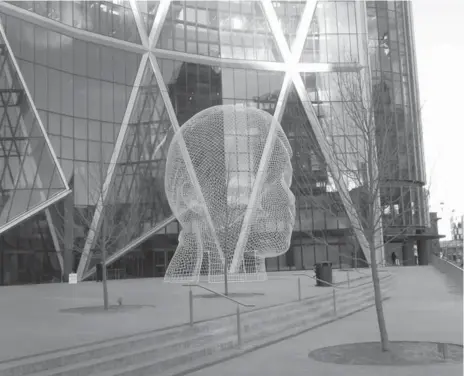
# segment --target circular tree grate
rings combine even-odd
[[[59,311],[64,313],[85,314],[102,314],[109,313],[107,314],[116,313],[124,313],[129,312],[147,307],[154,308],[154,306],[142,305],[110,305],[106,312],[101,304],[97,306],[91,306],[75,307],[66,309],[62,309]]]
[[[309,357],[317,361],[331,363],[349,365],[366,365],[397,366],[418,365],[448,362],[459,363],[463,363],[463,345],[447,344],[433,342],[390,341],[390,350],[383,353],[379,342],[370,342],[345,344],[322,348],[313,351],[309,353]],[[445,353],[446,360],[443,358]]]
[[[244,298],[256,296],[263,296],[266,294],[262,293],[244,292],[242,293],[238,292],[236,293],[230,293],[229,292],[228,297],[233,298]],[[197,294],[193,295],[196,297],[203,298],[221,298],[223,297],[215,294],[210,293],[208,294]]]

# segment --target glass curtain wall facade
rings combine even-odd
[[[333,125],[336,119],[348,123],[342,99],[333,83],[333,77],[367,72],[372,81],[372,90],[381,90],[396,125],[391,138],[399,147],[388,171],[388,185],[383,188],[382,207],[385,218],[392,219],[399,230],[427,227],[427,206],[423,191],[425,174],[410,4],[404,2],[298,1],[273,2],[261,1],[72,1],[12,1],[0,3],[0,19],[3,30],[2,59],[8,59],[11,73],[1,70],[0,82],[11,91],[27,88],[29,104],[16,109],[31,130],[38,121],[30,113],[33,106],[45,133],[41,144],[51,157],[39,159],[28,171],[19,167],[27,154],[26,145],[16,153],[19,162],[11,162],[11,140],[25,142],[30,136],[4,130],[13,129],[4,115],[1,121],[1,174],[32,174],[29,191],[45,192],[17,213],[24,215],[8,228],[0,222],[0,284],[37,283],[59,280],[71,271],[77,271],[79,279],[89,277],[99,259],[102,222],[109,241],[110,278],[163,276],[176,247],[179,226],[172,215],[164,193],[164,165],[169,142],[176,129],[201,110],[220,104],[242,104],[263,109],[279,119],[292,145],[294,174],[292,185],[298,208],[291,248],[285,255],[267,261],[267,270],[310,269],[316,261],[330,260],[336,266],[350,263],[353,256],[362,254],[346,208],[354,202],[341,199],[334,184],[317,128],[330,129],[330,145],[336,145],[339,152],[354,160],[362,145],[358,144],[359,134],[337,131]],[[22,199],[10,196],[21,189],[2,179],[2,206],[26,205]],[[40,186],[31,170],[42,170]],[[6,79],[13,74],[22,76],[16,84]],[[2,99],[4,113],[11,104]],[[328,202],[332,210],[320,210]],[[47,201],[61,193],[57,201]]]

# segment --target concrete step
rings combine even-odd
[[[213,343],[208,344],[203,350],[195,349],[181,353],[173,354],[168,358],[161,361],[148,361],[144,363],[134,364],[124,369],[120,369],[102,374],[98,376],[140,376],[157,375],[161,372],[166,372],[166,374],[171,374],[173,368],[184,368],[188,369],[191,363],[203,362],[209,357],[221,354],[226,354],[230,351],[235,352],[237,347],[237,336],[233,335]],[[271,333],[280,333],[284,330],[295,326],[295,321],[289,321],[281,320],[280,326],[270,329]],[[312,321],[317,320],[327,315],[325,311],[321,310],[315,315],[307,316],[306,320]],[[255,333],[248,339],[244,339],[244,344],[253,340],[267,333],[265,330],[252,332]],[[264,324],[263,327],[269,327]]]
[[[29,357],[0,364],[0,376],[22,376],[82,362],[90,361],[94,359],[102,358],[106,356],[130,350],[134,350],[157,345],[164,346],[179,338],[184,338],[188,340],[204,334],[213,334],[223,328],[228,326],[228,321],[232,322],[230,316],[216,320],[199,323],[191,327],[187,325],[180,326],[178,327],[114,339],[92,344],[64,350],[60,350],[41,355]]]
[[[204,346],[208,341],[212,343],[216,340],[226,338],[225,343],[219,343],[222,347],[230,345],[229,337],[236,338],[236,321],[225,318],[215,321],[213,326],[206,326],[203,322],[203,330],[176,330],[166,333],[133,339],[126,342],[120,341],[116,343],[105,343],[103,349],[93,346],[83,350],[68,352],[61,357],[57,354],[34,365],[30,360],[27,371],[24,366],[18,371],[17,367],[14,371],[19,375],[31,374],[31,367],[35,367],[34,376],[82,376],[117,368],[129,364],[135,364],[150,360],[164,359],[166,356]],[[304,301],[302,306],[293,305],[285,311],[284,316],[275,306],[276,313],[264,317],[255,315],[247,318],[245,313],[244,321],[250,323],[244,330],[244,335],[251,329],[256,330],[276,320],[289,318],[293,315],[299,315],[301,311],[308,311]],[[316,303],[314,307],[319,307],[321,303]],[[18,373],[22,371],[28,373]]]
[[[188,325],[131,336],[28,358],[0,365],[0,376],[86,376],[104,373],[115,374],[117,369],[125,372],[126,368],[140,375],[149,374],[143,372],[162,372],[166,369],[194,361],[199,357],[207,357],[218,352],[231,351],[237,344],[236,314],[230,316],[197,323],[192,328]],[[270,307],[242,312],[241,317],[242,340],[244,344],[285,332],[291,329],[315,324],[323,318],[327,319],[333,316],[333,303],[332,288],[327,288],[328,292],[319,296]],[[342,315],[346,306],[360,307],[366,299],[371,299],[373,294],[372,285],[361,285],[348,289],[340,289],[336,291],[337,313]],[[386,289],[388,284],[382,281],[382,290]]]
[[[244,336],[243,346],[249,346],[246,344],[261,341],[271,336],[282,336],[289,330],[293,330],[296,328],[303,330],[308,327],[315,326],[334,319],[331,315],[333,311],[332,307],[326,306],[325,309],[316,310],[306,314],[301,312],[292,320],[288,320],[283,318],[273,325],[267,325],[268,321],[259,327],[260,329],[251,331],[248,337]],[[108,373],[103,376],[120,376],[137,375],[141,376],[158,374],[161,369],[159,364],[152,362],[131,366],[126,369]],[[191,369],[191,364],[201,364],[213,357],[229,356],[240,351],[235,346],[225,351],[218,352],[213,350],[207,351],[208,355],[204,358],[195,358],[196,354],[191,354],[190,360],[188,364],[183,364],[180,362],[172,369],[166,370],[167,374],[171,375],[175,374],[175,369]],[[357,310],[361,307],[368,307],[373,302],[373,291],[369,293],[365,291],[361,291],[353,300],[345,296],[340,309],[342,315],[346,314],[345,310]],[[344,302],[350,304],[348,306]]]
[[[181,337],[178,341],[172,344],[146,347],[120,353],[114,353],[108,356],[84,362],[75,363],[70,365],[33,374],[35,376],[80,376],[97,375],[110,370],[115,370],[123,368],[133,364],[140,364],[146,362],[154,362],[161,366],[165,364],[165,360],[173,356],[173,354],[191,354],[209,347],[222,346],[222,348],[232,347],[234,334],[232,328],[225,328],[220,333],[212,334],[207,334],[186,339]]]
[[[99,376],[127,376],[132,375],[136,376],[167,375],[174,376],[181,375],[202,368],[206,365],[214,364],[221,361],[240,355],[253,349],[257,346],[261,346],[267,343],[271,343],[281,338],[285,338],[290,333],[296,332],[296,334],[314,327],[333,321],[336,317],[334,317],[331,310],[321,310],[308,315],[300,315],[299,318],[291,321],[281,320],[279,325],[271,326],[263,326],[264,329],[256,331],[250,337],[245,339],[240,349],[236,346],[228,347],[220,351],[215,351],[212,348],[206,349],[203,356],[199,356],[199,352],[191,352],[190,355],[182,354],[178,360],[171,359],[161,365],[157,362],[148,362],[131,366],[114,372],[107,372]],[[373,292],[369,294],[360,294],[354,302],[347,300],[348,304],[343,304],[340,313],[337,317],[345,316],[349,313],[370,307],[373,303]],[[175,365],[163,370],[162,367],[168,365]],[[188,362],[184,362],[185,356],[187,356]]]
[[[268,346],[286,339],[295,336],[322,325],[325,325],[333,321],[347,316],[354,313],[374,307],[373,294],[369,297],[364,299],[364,302],[357,302],[343,307],[341,313],[339,310],[336,317],[325,312],[316,317],[309,318],[304,316],[299,322],[294,322],[288,325],[284,331],[273,328],[271,334],[263,337],[261,333],[254,340],[248,341],[240,348],[235,347],[227,351],[213,354],[205,358],[199,358],[187,364],[180,364],[156,376],[182,376],[200,370],[204,368],[236,357],[263,347]],[[118,374],[106,374],[103,376],[121,376]],[[151,373],[142,374],[138,376],[147,376]],[[389,298],[383,298],[384,301]]]
[[[316,315],[320,312],[333,312],[333,296],[331,293],[324,296],[324,299],[320,299],[314,303],[302,302],[301,306],[288,311],[277,314],[266,313],[266,317],[260,316],[257,321],[255,320],[251,321],[247,318],[243,319],[242,331],[245,335],[249,332],[253,333],[260,330],[263,327],[272,327],[280,322],[290,322],[304,315]],[[340,292],[336,293],[336,305],[338,310],[340,304],[360,299],[367,294],[369,294],[369,290],[373,289],[369,286],[364,287],[366,288],[352,290],[346,293]]]
[[[374,298],[372,284],[369,289],[360,294],[361,299],[352,300],[344,298],[342,301],[337,301],[337,315],[333,316],[333,310],[321,312],[317,315],[312,316],[306,315],[302,316],[297,320],[287,323],[283,320],[281,326],[277,327],[272,327],[267,333],[259,332],[254,335],[249,339],[245,338],[244,343],[240,348],[235,347],[229,350],[212,354],[204,358],[198,358],[187,364],[180,364],[164,372],[156,375],[161,376],[181,376],[236,357],[260,348],[283,340],[292,337],[319,326],[327,324],[333,321],[346,316],[369,308],[374,306]],[[384,302],[388,297],[389,281],[382,282],[382,294]],[[127,373],[116,374],[112,373],[105,374],[104,376],[116,376],[129,375],[136,367],[132,367]],[[148,367],[148,373],[140,373],[139,376],[146,376],[151,375]]]

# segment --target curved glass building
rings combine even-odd
[[[413,256],[413,245],[417,240],[420,255],[426,244],[421,234],[429,226],[427,201],[424,193],[425,171],[411,5],[401,1],[168,1],[8,1],[0,3],[0,92],[1,96],[0,147],[0,285],[61,281],[74,270],[80,279],[90,278],[101,259],[102,243],[108,251],[109,278],[162,277],[175,250],[179,228],[164,195],[164,160],[173,134],[186,120],[206,108],[220,104],[241,104],[266,110],[279,120],[293,148],[293,191],[296,197],[297,213],[291,247],[285,255],[266,261],[267,270],[311,269],[316,262],[331,261],[334,267],[352,265],[359,258],[370,261],[360,240],[359,221],[353,215],[359,184],[334,178],[334,155],[339,155],[359,172],[364,168],[358,163],[366,147],[360,132],[353,132],[353,102],[381,103],[371,111],[375,124],[381,159],[389,161],[378,166],[381,179],[380,207],[383,220],[383,240],[388,244],[378,257],[386,260],[393,250],[408,263]],[[342,80],[361,76],[364,90],[356,91],[357,98],[347,96],[338,84]]]

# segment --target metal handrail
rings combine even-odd
[[[333,312],[333,316],[337,316],[337,306],[336,289],[350,289],[350,281],[348,278],[348,285],[349,286],[345,287],[338,286],[326,281],[322,281],[322,280],[314,276],[314,277],[305,273],[296,273],[293,275],[302,275],[310,278],[313,279],[321,281],[332,287]],[[298,300],[301,301],[301,286],[300,279],[298,276]],[[367,282],[367,283],[360,284],[353,287],[355,288],[366,285],[371,284],[371,282]],[[382,278],[380,278],[380,280],[385,279],[391,277],[391,275],[387,275],[386,277]],[[363,278],[359,278],[357,279],[361,279]]]
[[[213,290],[199,284],[184,284],[181,286],[189,287],[189,312],[190,326],[193,326],[194,322],[193,305],[193,300],[194,296],[192,292],[192,287],[198,287],[210,292],[218,296],[226,299],[237,304],[236,313],[237,339],[238,347],[241,347],[242,343],[241,315],[240,306],[247,307],[255,307],[255,304],[248,304],[240,302],[238,300],[231,298],[226,295],[217,292]]]
[[[293,275],[300,275],[308,277],[316,280],[321,281],[328,285],[332,287],[333,309],[334,315],[337,315],[336,293],[336,289],[351,289],[349,275],[348,276],[348,286],[338,286],[326,281],[324,281],[314,276],[309,275],[305,273],[296,273]],[[301,284],[299,276],[298,278],[298,301],[302,301],[301,288]],[[352,288],[362,287],[361,286],[369,285],[373,282],[367,281],[369,282],[358,284]],[[387,279],[393,277],[390,273],[383,277],[379,277],[379,281]],[[365,279],[363,277],[355,279]]]
[[[312,276],[305,273],[296,273],[292,275],[300,275],[308,277],[318,281],[320,281],[334,288],[339,289],[349,289],[352,287],[348,286],[342,286],[336,285],[326,281],[320,279],[315,276]],[[387,276],[383,276],[378,279],[380,280],[386,279],[393,276],[389,273]],[[372,283],[370,281],[368,282],[354,286],[354,288],[368,284]],[[362,278],[356,278],[359,279],[364,279]]]
[[[297,275],[305,276],[309,278],[311,278],[317,281],[320,281],[334,288],[345,289],[350,288],[344,286],[342,287],[331,283],[320,279],[315,276],[312,276],[308,274],[304,273],[295,273],[292,275],[299,276]]]
[[[251,307],[255,307],[255,305],[253,304],[248,304],[240,302],[223,294],[208,288],[202,285],[198,284],[185,284],[182,286],[187,287],[198,287],[213,293],[216,295],[226,299],[244,307],[248,307],[247,308]]]

